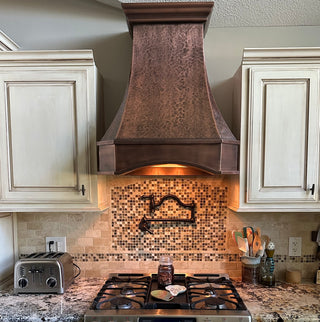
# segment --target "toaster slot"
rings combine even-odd
[[[38,253],[33,253],[27,256],[26,258],[30,259],[33,258],[39,258],[43,257],[43,255],[47,253],[43,252],[36,252]]]
[[[48,258],[58,258],[60,257],[65,253],[61,252],[52,252],[48,253],[43,257]]]
[[[36,252],[31,254],[26,257],[28,259],[56,259],[61,257],[64,253],[62,252]]]

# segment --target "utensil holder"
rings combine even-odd
[[[260,273],[260,263],[261,257],[257,257],[243,256],[242,258],[241,256],[242,268],[242,282],[254,284],[258,284],[259,283]]]

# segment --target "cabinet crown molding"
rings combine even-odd
[[[3,32],[0,29],[0,52],[3,51],[15,51],[19,49],[19,46]]]
[[[0,56],[0,66],[8,66],[8,63],[13,64],[19,65],[20,63],[34,65],[54,65],[59,63],[59,65],[92,66],[94,65],[93,50],[38,50],[36,51],[20,51],[2,52]]]
[[[320,56],[320,47],[287,47],[279,48],[246,48],[243,50],[242,65],[257,64],[265,64],[269,62],[274,64],[278,62],[281,63],[289,63],[300,62],[312,63],[315,61],[319,62]]]

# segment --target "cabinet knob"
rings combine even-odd
[[[80,190],[79,190],[82,194],[84,197],[85,193],[86,190],[84,185],[82,185]]]
[[[314,195],[315,189],[315,184],[312,184],[311,188],[307,189],[311,191],[311,195]]]

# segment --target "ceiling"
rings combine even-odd
[[[215,2],[210,22],[210,27],[244,27],[267,26],[320,26],[320,0],[234,0],[215,0]],[[121,9],[121,2],[133,3],[136,2],[188,2],[188,0],[119,0],[95,0],[115,8]],[[211,0],[192,0],[195,1],[206,2]]]

